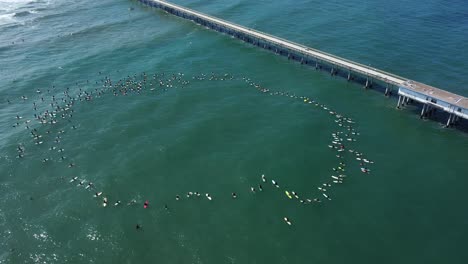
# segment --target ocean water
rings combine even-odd
[[[417,105],[395,110],[396,101],[377,92],[312,69],[182,19],[131,1],[0,0],[0,263],[423,263],[466,263],[468,259],[467,163],[468,137],[461,129],[445,129],[440,122],[419,119]],[[174,1],[181,5],[438,87],[467,96],[468,5],[462,0],[396,1],[219,1]],[[45,118],[55,124],[41,124],[34,116],[57,110],[56,116]],[[186,196],[188,192],[199,192],[200,196]],[[103,208],[104,196],[109,204]],[[85,189],[90,181],[94,187]]]

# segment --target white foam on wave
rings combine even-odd
[[[6,14],[0,15],[0,25],[3,25],[12,23],[16,22],[16,19],[14,17],[15,13],[10,13]]]
[[[0,0],[0,11],[6,11],[4,12],[12,11],[16,10],[25,6],[36,1],[32,0]]]
[[[28,17],[23,14],[36,14],[41,13],[35,9],[39,8],[43,8],[51,4],[53,2],[50,0],[45,1],[41,0],[0,0],[0,25],[3,25],[15,23],[20,23],[26,21],[20,17]],[[26,18],[27,20],[31,18]]]
[[[86,238],[92,241],[99,240],[101,240],[101,236],[97,230],[96,227],[92,226],[90,227],[89,227],[86,233]]]

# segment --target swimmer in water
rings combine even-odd
[[[104,197],[103,200],[103,207],[106,207],[108,202],[107,197]]]
[[[211,201],[212,199],[212,198],[209,193],[204,194],[206,195],[207,199]]]
[[[148,208],[149,204],[148,200],[147,199],[144,203],[144,207],[145,209]]]
[[[266,179],[264,174],[263,173],[261,177],[263,182],[266,182]]]
[[[250,187],[251,192],[254,193],[255,193],[255,188],[254,187]]]
[[[119,200],[115,202],[114,205],[115,206],[117,206],[121,204],[121,201]]]
[[[260,183],[258,187],[259,191],[263,191],[263,188],[261,184]]]
[[[180,198],[180,196],[178,195],[176,195],[176,200],[179,200]]]
[[[237,196],[235,192],[232,193],[232,198],[235,199],[237,198]]]
[[[285,217],[283,218],[286,223],[291,226],[292,224],[290,220],[288,219],[290,218]]]
[[[77,180],[79,178],[75,176],[76,177],[74,177],[69,181],[72,182],[73,182]]]
[[[85,189],[93,188],[93,183],[91,182],[89,182],[87,186],[86,185]]]
[[[142,229],[141,225],[137,224],[136,225],[136,230],[138,230]]]

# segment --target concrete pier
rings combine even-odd
[[[446,126],[448,127],[452,125],[454,120],[458,120],[459,118],[468,119],[468,98],[443,90],[427,85],[410,80],[407,80],[404,84],[399,87],[398,93],[401,97],[410,99],[423,104],[423,108],[421,112],[421,118],[427,113],[430,114],[436,109],[444,110],[449,116]],[[399,107],[398,103],[397,107]]]
[[[331,75],[340,75],[350,81],[362,83],[366,89],[371,88],[375,85],[385,88],[385,95],[389,94],[393,87],[398,88],[398,92],[399,98],[397,108],[409,103],[409,99],[423,104],[423,109],[420,115],[430,114],[431,109],[440,109],[448,113],[449,117],[446,125],[449,126],[459,118],[468,119],[468,98],[417,82],[365,65],[361,64],[293,42],[242,26],[217,18],[180,6],[165,1],[157,0],[139,0],[143,4],[163,10],[169,13],[192,21],[213,30],[233,36],[243,41],[251,44],[260,47],[304,64],[313,66],[317,69],[328,70]]]

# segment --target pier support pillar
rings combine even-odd
[[[391,91],[390,86],[388,83],[386,86],[385,94],[384,95],[386,96],[390,96],[391,95]]]
[[[447,122],[446,127],[449,127],[451,124],[453,116],[451,113],[450,115]]]
[[[460,116],[454,115],[453,116],[451,124],[454,125],[456,125],[458,123],[459,117]]]
[[[425,113],[425,116],[428,117],[431,115],[432,111],[433,111],[432,106],[428,105],[427,105]]]
[[[400,105],[402,97],[400,94],[399,97],[397,105],[397,109],[400,109]]]
[[[316,71],[317,70],[319,69],[319,65],[318,62],[316,62],[315,67]]]
[[[351,79],[351,72],[348,72],[347,81],[350,81]]]
[[[421,112],[420,116],[421,120],[424,116],[426,108],[426,104],[424,104]]]

